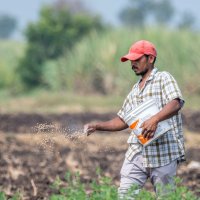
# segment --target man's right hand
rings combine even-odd
[[[87,124],[85,125],[84,126],[84,133],[88,135],[86,136],[88,136],[97,130],[96,128],[96,124]]]
[[[118,116],[113,119],[108,121],[103,122],[91,123],[85,125],[84,128],[84,133],[88,134],[86,135],[88,136],[92,133],[98,130],[99,131],[120,131],[125,129],[128,128],[128,125]]]

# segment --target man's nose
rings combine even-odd
[[[135,61],[131,61],[131,66],[135,65],[137,63]]]

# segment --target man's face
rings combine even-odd
[[[150,69],[152,65],[151,66],[151,62],[149,58],[150,57],[143,55],[145,56],[143,56],[140,58],[134,61],[131,61],[131,65],[132,69],[138,77],[140,75],[142,76],[147,73],[149,69]]]

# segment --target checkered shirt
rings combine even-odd
[[[144,160],[143,163],[144,167],[148,167],[151,168],[163,166],[168,164],[172,161],[176,159],[180,162],[185,160],[185,153],[183,133],[182,124],[181,114],[179,110],[179,113],[168,119],[171,129],[156,140],[150,144],[144,147],[139,143],[136,136],[132,132],[130,135],[129,140],[128,138],[129,147],[126,153],[127,160],[131,160],[136,153],[142,152]],[[134,109],[141,104],[147,100],[153,98],[157,103],[159,110],[160,110],[168,103],[174,99],[179,98],[183,106],[184,102],[181,92],[175,80],[171,74],[164,71],[160,73],[156,67],[152,71],[143,88],[140,91],[139,86],[140,80],[135,84],[125,100],[123,105],[118,114],[119,117],[124,120],[125,115],[130,109]]]

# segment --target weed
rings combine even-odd
[[[118,200],[117,188],[112,182],[111,178],[101,175],[100,169],[97,169],[97,173],[98,179],[94,179],[89,185],[89,186],[86,190],[86,184],[81,183],[79,172],[73,175],[67,171],[65,178],[66,184],[61,184],[61,181],[56,180],[53,185],[55,190],[57,190],[57,194],[51,195],[50,200]],[[166,194],[162,196],[160,194],[156,199],[163,200],[198,200],[198,198],[184,186],[180,186],[181,180],[176,178],[176,187],[172,188],[168,185],[166,189],[169,191],[173,191]],[[128,200],[132,199],[137,200],[156,200],[155,194],[150,193],[144,189],[140,190],[139,194],[133,195],[135,190],[138,189],[136,186],[132,186],[123,200]]]

